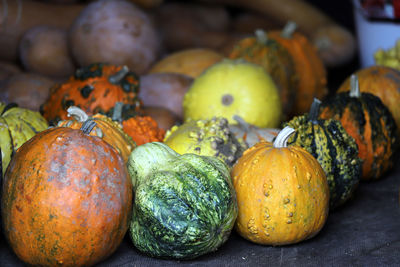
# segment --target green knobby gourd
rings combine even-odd
[[[304,115],[295,117],[290,121],[284,124],[284,126],[290,126],[296,130],[295,134],[289,138],[288,144],[295,144],[304,148],[316,158],[324,170],[327,178],[330,191],[330,209],[333,209],[345,203],[352,195],[358,185],[361,178],[361,166],[362,162],[358,155],[358,148],[355,141],[345,130],[339,121],[331,119],[324,120],[318,119],[318,112],[320,104],[319,100],[315,99],[309,113]]]
[[[130,227],[130,235],[133,243],[141,251],[153,257],[183,259],[191,259],[210,252],[214,251],[224,243],[228,238],[234,225],[238,212],[236,196],[230,175],[229,168],[225,163],[213,156],[202,156],[190,153],[180,155],[163,143],[153,142],[139,146],[131,153],[128,163],[128,170],[131,176],[135,194],[133,212]]]

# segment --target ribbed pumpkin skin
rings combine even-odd
[[[280,44],[287,49],[293,59],[295,70],[299,80],[293,108],[293,115],[301,115],[307,112],[312,103],[314,98],[322,99],[328,94],[327,83],[327,73],[324,65],[316,49],[312,44],[303,34],[296,32],[292,34],[289,38],[281,37],[281,31],[270,31],[268,34],[269,37],[276,40]]]
[[[355,74],[357,75],[359,83],[360,91],[370,93],[375,95],[379,97],[386,106],[391,112],[396,122],[398,130],[399,136],[400,134],[400,71],[389,67],[381,66],[372,66],[357,71]],[[339,87],[338,92],[350,91],[350,77],[343,82],[343,84]]]
[[[335,95],[331,98],[322,103],[319,116],[323,119],[331,118],[340,121],[347,133],[354,138],[358,146],[358,156],[363,160],[362,169],[362,180],[373,180],[379,178],[393,166],[393,157],[398,145],[397,126],[390,112],[377,96],[369,93],[361,93],[361,97],[350,97],[348,92],[342,92]]]
[[[284,126],[290,126],[297,131],[288,139],[288,144],[295,144],[300,146],[305,149],[315,157],[321,165],[326,175],[330,190],[330,208],[333,209],[345,203],[353,194],[358,185],[361,178],[361,161],[358,157],[358,151],[356,142],[351,136],[347,134],[345,130],[339,122],[335,120],[318,120],[315,122],[310,121],[308,114],[301,116],[295,117],[290,121],[284,124]]]
[[[121,155],[126,163],[130,154],[136,145],[132,138],[128,134],[124,132],[121,125],[105,115],[100,114],[96,114],[90,117],[90,118],[98,124],[95,127],[90,133],[90,135],[95,136],[101,137],[105,141],[114,147]],[[62,127],[68,127],[74,129],[80,129],[83,123],[77,120],[73,119],[71,120],[64,120],[59,122],[57,126]],[[99,127],[100,131],[96,130]]]
[[[47,121],[37,112],[15,106],[11,104],[7,105],[0,102],[0,142],[2,162],[2,172],[0,175],[4,174],[9,163],[13,153],[24,143],[30,138],[39,132],[48,128]]]
[[[329,210],[329,189],[323,169],[311,154],[296,145],[285,148],[274,148],[271,143],[262,141],[245,151],[243,155],[232,169],[231,174],[236,192],[239,211],[235,227],[241,236],[255,243],[267,245],[278,245],[293,244],[311,238],[317,234],[325,223]]]
[[[109,144],[97,137],[93,137],[85,134],[80,130],[62,127],[54,127],[40,133],[22,145],[13,158],[6,173],[2,189],[1,210],[5,237],[17,256],[27,264],[45,266],[90,266],[104,259],[114,252],[122,240],[128,228],[132,206],[132,184],[121,156]]]
[[[268,39],[266,44],[261,43],[254,37],[248,37],[238,42],[234,47],[229,55],[229,59],[235,59],[242,58],[252,63],[259,64],[269,73],[279,89],[284,114],[289,114],[295,99],[295,95],[298,85],[298,78],[296,74],[295,67],[292,58],[286,48],[285,48],[274,40]]]
[[[140,107],[140,102],[137,97],[139,82],[138,76],[132,72],[128,72],[116,82],[110,82],[110,77],[123,70],[121,66],[117,66],[99,63],[100,64],[94,64],[78,69],[75,74],[67,82],[55,86],[51,88],[49,97],[40,109],[41,114],[48,120],[50,124],[55,124],[60,120],[64,120],[68,119],[67,114],[67,108],[71,106],[76,106],[82,109],[90,116],[98,113],[107,114],[114,107],[116,102],[121,102],[136,107]]]

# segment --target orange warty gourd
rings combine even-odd
[[[282,31],[272,31],[268,32],[268,36],[276,41],[286,48],[292,57],[298,78],[298,85],[293,108],[293,115],[301,115],[309,110],[314,98],[323,99],[328,94],[327,83],[327,73],[323,62],[318,53],[317,49],[303,33],[295,32],[297,25],[293,22],[288,22]]]
[[[18,149],[6,172],[2,189],[1,209],[4,234],[15,254],[28,265],[43,266],[91,266],[103,260],[114,252],[122,241],[128,228],[132,210],[132,184],[123,159],[112,146],[98,137],[88,135],[96,123],[89,120],[79,130],[66,127],[56,127],[50,128],[36,135]]]
[[[241,236],[255,243],[266,245],[280,245],[293,244],[313,237],[321,230],[326,221],[329,210],[329,190],[327,181],[324,171],[316,159],[304,149],[295,145],[287,147],[287,139],[295,131],[289,127],[285,127],[278,135],[273,143],[261,141],[245,151],[243,155],[234,166],[231,173],[237,197],[239,211],[236,223],[236,229]]]
[[[109,117],[105,115],[98,113],[90,117],[81,109],[77,107],[73,106],[67,109],[68,117],[73,117],[72,119],[60,121],[57,126],[62,127],[69,127],[75,129],[80,129],[85,121],[90,119],[96,122],[96,126],[94,128],[89,134],[93,136],[98,136],[111,145],[120,153],[126,163],[130,154],[136,145],[132,138],[127,134],[123,131],[122,127],[118,122],[114,121]]]
[[[361,92],[365,92],[373,94],[379,97],[386,106],[390,111],[395,120],[397,125],[398,132],[400,135],[400,71],[393,68],[388,67],[384,66],[371,66],[359,70],[354,73],[358,78],[360,89]],[[338,92],[350,91],[351,87],[350,81],[352,76],[349,76],[342,84],[339,88]]]
[[[231,59],[236,59],[241,58],[252,63],[261,65],[271,76],[279,90],[283,110],[286,115],[290,114],[298,86],[298,78],[292,57],[287,49],[282,45],[273,39],[268,37],[267,33],[261,30],[255,30],[256,37],[248,37],[241,40],[234,46],[228,57]]]
[[[48,120],[50,124],[55,125],[60,120],[64,120],[68,119],[67,114],[68,107],[72,106],[76,106],[82,109],[90,116],[98,113],[105,114],[110,113],[116,102],[122,102],[135,108],[140,109],[141,103],[137,96],[139,88],[139,78],[135,73],[130,71],[126,66],[118,66],[100,63],[86,66],[76,70],[75,75],[71,77],[67,82],[57,85],[51,88],[49,97],[40,108],[41,114]]]

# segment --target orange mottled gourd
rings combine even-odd
[[[122,127],[118,122],[114,121],[109,117],[105,115],[98,113],[90,117],[81,109],[77,107],[73,106],[67,109],[68,116],[73,118],[72,119],[60,121],[56,126],[63,127],[69,127],[75,129],[80,129],[85,121],[90,119],[96,122],[96,126],[94,128],[89,134],[93,136],[98,136],[111,145],[120,153],[126,163],[130,154],[136,145],[132,138],[127,134],[123,131]]]
[[[236,192],[239,211],[236,223],[236,229],[241,236],[255,243],[266,245],[280,245],[293,244],[313,237],[321,230],[326,221],[329,210],[329,188],[324,171],[316,159],[304,149],[295,145],[287,147],[287,139],[294,132],[293,128],[285,127],[278,135],[273,143],[262,141],[245,151],[243,155],[233,167],[231,174]]]
[[[137,96],[139,88],[139,78],[135,73],[130,71],[126,66],[118,66],[107,64],[100,63],[89,65],[76,70],[75,74],[66,82],[55,86],[50,89],[50,94],[48,98],[40,108],[41,114],[48,120],[50,124],[55,125],[60,120],[67,120],[67,108],[71,106],[76,106],[82,109],[90,116],[98,113],[105,114],[110,113],[116,102],[122,102],[127,105],[140,109],[141,103]]]
[[[241,40],[234,46],[229,56],[230,59],[236,59],[241,58],[253,63],[261,65],[271,76],[278,88],[284,113],[287,115],[291,113],[298,85],[298,77],[296,73],[295,66],[292,57],[287,49],[282,45],[273,39],[268,37],[267,33],[261,30],[256,30],[256,37],[248,37]]]
[[[6,172],[2,188],[1,211],[4,235],[16,255],[28,265],[41,266],[91,266],[103,260],[114,252],[120,244],[128,229],[132,208],[132,184],[123,159],[112,146],[98,137],[88,135],[96,123],[89,120],[79,129],[64,127],[53,127],[37,134],[17,150]]]
[[[351,75],[351,88],[350,92],[341,92],[336,94],[322,103],[320,111],[319,117],[323,119],[334,119],[340,121],[347,133],[355,139],[358,147],[358,156],[363,160],[362,169],[362,180],[375,180],[380,178],[393,166],[395,153],[398,147],[399,139],[396,124],[390,111],[382,102],[379,97],[369,93],[364,92],[360,92],[361,87],[358,83],[357,75]]]
[[[375,95],[379,97],[386,106],[391,112],[395,120],[397,125],[398,132],[400,135],[400,71],[396,69],[384,66],[371,66],[359,70],[354,73],[358,78],[361,93],[362,92],[367,92]],[[342,84],[339,88],[338,92],[350,91],[351,87],[350,81],[351,77],[348,77]]]
[[[328,94],[327,83],[327,73],[323,62],[316,48],[303,33],[295,32],[297,25],[293,22],[288,22],[282,31],[272,31],[268,32],[268,36],[278,42],[288,50],[293,59],[295,70],[298,76],[298,87],[295,96],[294,106],[292,111],[294,115],[301,115],[309,110],[314,98],[323,99]]]

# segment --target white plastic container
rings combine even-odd
[[[394,46],[397,40],[400,39],[400,22],[398,22],[387,20],[370,20],[363,14],[358,0],[353,0],[353,5],[355,24],[359,51],[360,63],[363,68],[368,66],[375,65],[374,54],[379,48],[386,50]]]

